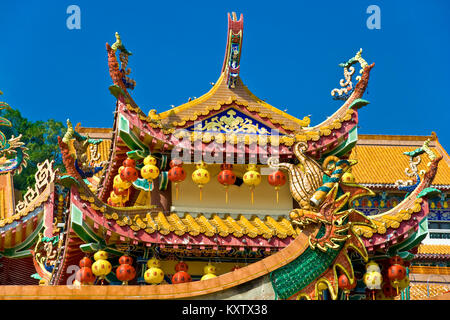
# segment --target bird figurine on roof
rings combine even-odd
[[[115,33],[116,41],[111,47],[111,48],[115,53],[118,49],[122,52],[128,55],[132,55],[132,53],[127,50],[126,49],[123,44],[121,40],[121,38],[118,32]]]

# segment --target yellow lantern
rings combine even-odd
[[[141,170],[141,175],[142,177],[150,182],[158,177],[160,173],[159,169],[157,166],[150,164],[146,165],[144,165]]]
[[[144,274],[144,278],[147,283],[152,284],[160,284],[164,279],[164,273],[161,269],[156,267],[152,267],[152,268],[147,269]]]
[[[113,182],[113,187],[120,189],[128,189],[131,185],[131,183],[127,181],[123,181],[120,176],[120,174],[118,174],[114,177]]]
[[[147,267],[150,268],[154,267],[159,268],[160,266],[160,261],[154,257],[150,259],[147,262]]]
[[[210,263],[204,267],[204,274],[201,279],[201,280],[205,280],[217,277],[215,273],[216,273],[216,267],[214,266]]]
[[[410,282],[409,278],[410,277],[406,276],[404,278],[398,281],[397,285],[394,284],[394,281],[391,281],[391,285],[395,288],[396,286],[400,291],[403,290],[409,286]]]
[[[202,161],[202,162],[197,164],[196,167],[197,168],[192,174],[192,179],[195,184],[197,184],[200,190],[200,200],[202,200],[202,187],[210,181],[210,174],[208,170],[205,168],[207,168],[207,164],[206,163]]]
[[[149,182],[149,184],[155,179],[159,176],[160,172],[159,168],[156,166],[157,160],[152,156],[147,156],[144,160],[144,166],[141,168],[140,173],[141,171],[141,176]],[[150,185],[149,187],[148,196],[147,200],[147,204],[150,205],[151,196],[150,191]]]
[[[259,172],[258,173],[256,164],[249,164],[247,167],[247,172],[243,175],[243,180],[246,185],[250,186],[251,192],[251,202],[253,205],[254,201],[254,188],[261,183],[261,176]]]
[[[94,256],[95,261],[92,265],[91,269],[93,274],[98,277],[103,281],[107,275],[111,272],[112,268],[110,262],[106,260],[108,256],[107,252],[101,250],[97,252],[96,252]]]
[[[149,268],[145,271],[144,276],[145,281],[150,284],[158,284],[162,282],[164,278],[164,273],[160,268],[160,261],[154,257],[147,261],[147,266]]]
[[[144,165],[156,165],[157,161],[158,160],[154,157],[150,155],[145,158],[144,159]]]

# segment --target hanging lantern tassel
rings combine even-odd
[[[199,185],[199,190],[200,188],[199,194],[199,198],[201,202],[202,200],[202,191],[203,185]]]
[[[228,193],[228,186],[225,186],[225,196],[226,204],[228,204],[228,198],[229,200]]]
[[[254,187],[253,186],[250,188],[251,192],[251,203],[253,206],[254,202]]]
[[[279,187],[277,187],[279,186],[275,187],[276,193],[276,201],[278,205],[279,202]]]
[[[175,182],[176,196],[176,200],[178,200],[179,196],[179,183],[177,182]]]

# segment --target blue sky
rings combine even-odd
[[[234,1],[72,1],[1,1],[0,6],[0,88],[4,93],[1,99],[20,109],[23,115],[34,120],[56,119],[62,121],[69,118],[75,123],[81,122],[82,126],[111,127],[113,122],[114,99],[107,89],[110,84],[105,44],[115,42],[114,33],[119,32],[127,49],[133,52],[128,64],[133,71],[131,76],[138,82],[132,96],[144,112],[155,107],[159,113],[187,101],[189,97],[198,97],[209,90],[218,77],[224,56],[228,12],[244,13],[244,41],[241,62],[241,76],[244,82],[257,96],[299,118],[311,114],[312,125],[319,123],[340,107],[340,102],[332,100],[329,92],[338,86],[343,74],[338,64],[353,56],[359,48],[363,48],[363,56],[369,63],[376,62],[365,98],[372,103],[360,111],[360,133],[376,134],[428,135],[434,130],[445,148],[450,151],[449,106],[448,100],[450,65],[450,2],[446,1]],[[81,8],[81,30],[69,30],[66,25],[67,7],[74,4]],[[375,4],[381,8],[381,30],[369,30],[366,25],[368,6]]]

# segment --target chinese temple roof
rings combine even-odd
[[[400,179],[410,178],[405,175],[405,169],[409,166],[408,157],[404,155],[404,152],[409,152],[416,147],[420,147],[426,139],[431,139],[430,148],[436,153],[438,152],[444,155],[444,161],[440,162],[436,176],[433,182],[433,186],[445,190],[450,189],[450,158],[438,141],[436,135],[430,136],[409,136],[387,135],[359,135],[358,143],[352,151],[350,158],[358,160],[358,164],[354,166],[352,172],[357,183],[363,184],[371,188],[392,188],[396,189],[395,182]],[[427,163],[424,161],[416,165],[419,171],[427,169]]]

